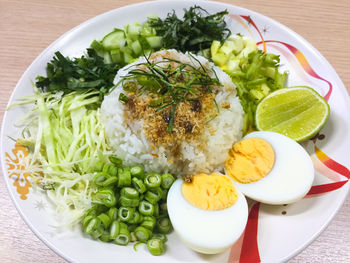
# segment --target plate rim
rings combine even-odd
[[[350,111],[350,98],[345,86],[334,68],[326,58],[307,40],[293,30],[278,21],[263,14],[237,5],[224,2],[220,2],[203,0],[171,0],[169,1],[147,1],[126,5],[101,13],[86,20],[67,31],[61,35],[44,49],[40,53],[30,64],[22,74],[12,91],[4,112],[1,128],[0,147],[0,152],[4,154],[4,131],[8,113],[7,109],[13,100],[15,95],[15,92],[21,82],[25,80],[25,76],[29,69],[54,46],[65,38],[69,38],[69,35],[73,35],[78,31],[101,19],[105,16],[114,12],[117,10],[130,9],[137,6],[150,5],[157,5],[161,2],[167,3],[170,8],[172,3],[179,3],[179,2],[195,4],[209,4],[215,6],[220,6],[228,8],[232,7],[240,11],[259,16],[266,20],[274,23],[300,41],[307,50],[314,53],[318,57],[331,69],[334,79],[339,87],[338,91],[342,93],[345,101],[347,102],[345,105],[349,113]],[[10,188],[10,181],[7,177],[7,171],[5,162],[5,158],[1,154],[1,161],[2,171],[7,190],[17,211],[30,230],[48,247],[58,255],[69,262],[75,262],[75,260],[68,255],[63,253],[50,241],[40,233],[40,231],[33,226],[27,216],[19,206],[13,191]],[[347,188],[343,196],[339,199],[339,203],[333,211],[333,212],[324,222],[321,228],[307,239],[305,241],[300,247],[284,257],[282,261],[287,261],[299,254],[321,235],[341,209],[350,191],[350,184],[348,183],[342,187]]]

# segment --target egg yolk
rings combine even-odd
[[[214,173],[210,175],[202,174],[204,173],[193,176],[192,182],[188,183],[184,182],[182,185],[182,193],[186,200],[192,205],[205,210],[218,210],[225,209],[233,205],[238,199],[238,195],[236,190],[233,184],[230,179],[224,176]]]
[[[271,145],[266,141],[262,139],[258,138],[250,138],[238,142],[234,144],[232,148],[229,152],[228,157],[225,164],[226,173],[233,178],[237,182],[245,184],[255,182],[265,177],[271,170],[274,164],[275,160],[275,154],[273,149]]]

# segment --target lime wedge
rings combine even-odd
[[[328,104],[316,91],[311,88],[303,86],[298,86],[296,87],[285,88],[273,92],[262,100],[257,106],[256,115],[256,129],[264,131],[271,131],[283,134],[299,142],[312,138],[318,133],[328,120],[330,109]]]

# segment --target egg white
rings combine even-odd
[[[275,162],[273,167],[269,174],[259,181],[247,184],[243,184],[236,182],[233,184],[246,196],[257,201],[269,204],[287,204],[295,202],[304,197],[311,187],[314,179],[314,167],[311,158],[304,148],[296,142],[288,137],[275,132],[261,131],[253,132],[244,137],[243,139],[252,138],[260,138],[266,140],[272,147],[275,153]]]
[[[242,234],[246,226],[248,215],[248,209],[247,202],[243,194],[238,191],[238,198],[235,204],[226,209],[213,211],[206,210],[198,208],[190,204],[184,197],[182,193],[182,188],[183,180],[179,179],[174,182],[168,193],[167,203],[168,211],[170,219],[175,230],[184,243],[195,251],[207,254],[214,254],[219,253],[230,247]]]

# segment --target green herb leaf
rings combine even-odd
[[[103,98],[113,86],[113,80],[119,68],[118,64],[106,64],[102,57],[98,56],[94,49],[88,48],[87,50],[87,54],[80,57],[72,59],[65,57],[58,51],[56,52],[54,57],[47,65],[46,72],[47,70],[47,76],[38,76],[36,79],[36,85],[40,91],[55,93],[61,91],[65,94],[68,94],[75,91],[100,91],[94,96],[99,96],[101,102]]]
[[[184,15],[182,20],[177,17],[174,10],[173,13],[168,13],[167,17],[163,20],[159,18],[148,18],[148,24],[157,31],[157,35],[163,36],[163,47],[167,49],[173,48],[183,52],[187,51],[196,52],[209,48],[213,40],[224,41],[231,34],[230,30],[226,27],[226,23],[223,17],[228,14],[227,10],[210,15],[209,15],[207,11],[197,5],[184,10]]]

